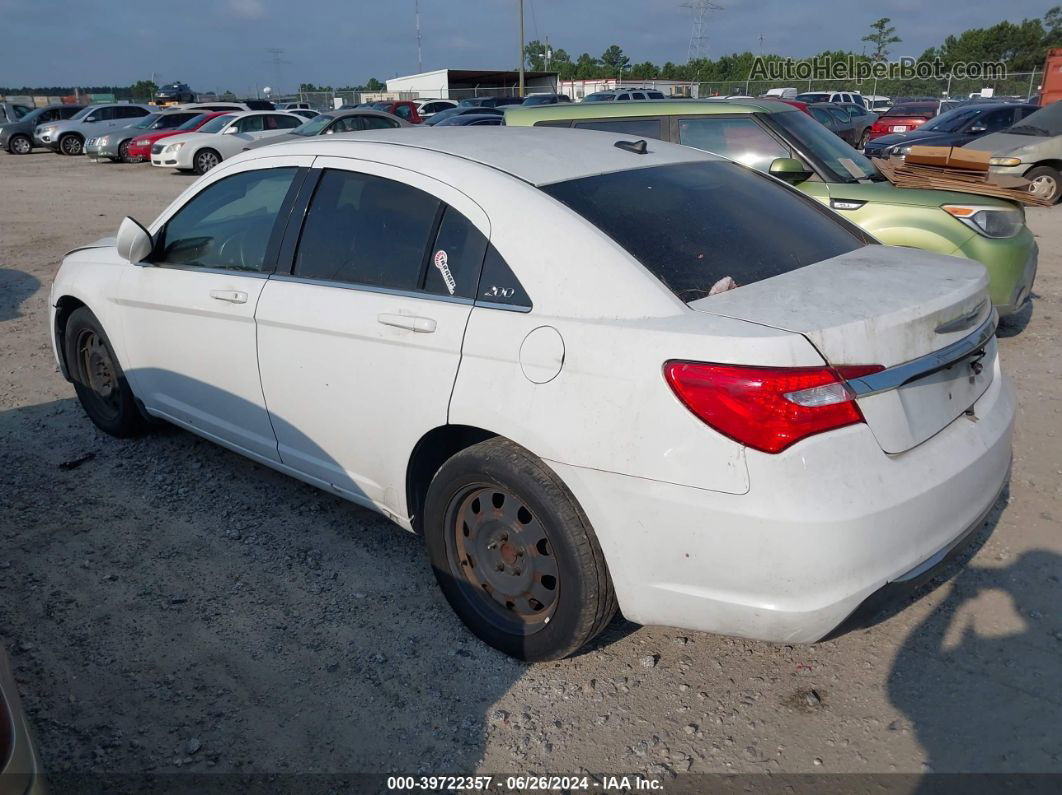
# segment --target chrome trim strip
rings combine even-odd
[[[939,350],[913,360],[876,373],[849,380],[848,384],[857,398],[866,397],[899,388],[906,384],[948,367],[964,359],[981,350],[994,336],[997,323],[997,316],[994,309],[989,318],[972,334]]]
[[[475,300],[475,306],[479,308],[484,308],[498,310],[509,311],[521,313],[530,313],[533,307],[499,303],[490,301],[480,300]]]
[[[307,278],[285,274],[274,273],[268,276],[271,280],[329,287],[388,295],[469,305],[474,303],[473,299],[460,296],[451,296],[421,291],[414,291],[328,280]]]
[[[270,273],[256,270],[230,269],[163,263],[154,263],[146,260],[134,264],[138,267],[185,271],[196,273],[203,273],[236,277],[247,277],[261,279],[269,278]]]

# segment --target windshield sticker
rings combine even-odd
[[[866,179],[867,175],[852,159],[845,157],[839,158],[839,162],[851,175],[857,179]]]
[[[448,266],[448,257],[445,250],[438,250],[434,256],[434,265],[441,273],[450,295],[455,295],[456,283]]]

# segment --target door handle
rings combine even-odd
[[[435,320],[426,317],[386,313],[382,313],[378,315],[378,322],[382,324],[405,329],[420,333],[433,333],[436,329],[437,325]]]
[[[247,293],[241,291],[227,290],[210,290],[210,298],[235,304],[243,304],[247,302]]]

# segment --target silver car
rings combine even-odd
[[[288,133],[250,142],[243,149],[245,151],[282,142],[298,141],[308,137],[346,132],[354,132],[366,130],[385,129],[414,126],[391,113],[365,108],[350,110],[340,110],[319,114]]]
[[[117,162],[138,162],[144,158],[129,156],[129,146],[135,137],[149,132],[173,130],[206,112],[199,110],[166,110],[147,115],[139,119],[134,123],[97,137],[86,137],[84,144],[84,153],[98,162],[105,160]]]
[[[66,155],[82,155],[85,140],[127,126],[135,119],[145,117],[155,109],[145,105],[125,104],[99,104],[89,106],[68,120],[49,123],[37,126],[34,131],[34,142],[36,146],[50,149],[55,152]]]
[[[1030,181],[1028,190],[1035,195],[1053,203],[1062,198],[1062,169],[1058,166],[1062,160],[1062,102],[1056,102],[1038,110],[1005,130],[987,135],[965,145],[965,148],[991,152],[990,171],[992,175],[1000,176],[1023,177]]]

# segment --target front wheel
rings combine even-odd
[[[507,654],[526,661],[556,660],[573,654],[603,630],[616,612],[616,598],[604,558],[591,525],[569,490],[543,462],[513,442],[497,438],[471,446],[448,460],[432,479],[425,504],[424,529],[429,557],[437,580],[452,608],[478,638]]]
[[[8,142],[8,151],[12,154],[22,155],[31,153],[32,147],[32,143],[29,137],[24,135],[15,135],[10,138]]]
[[[220,155],[212,149],[203,149],[195,154],[193,162],[193,169],[196,174],[201,175],[206,173],[210,170],[218,165],[221,161]]]
[[[1062,176],[1058,170],[1048,166],[1038,166],[1031,169],[1023,176],[1031,182],[1027,189],[1032,194],[1053,204],[1057,202],[1062,192]]]
[[[138,435],[145,429],[146,423],[137,406],[132,392],[105,333],[95,315],[85,306],[72,312],[67,322],[64,338],[65,355],[68,371],[80,402],[91,420],[102,430],[111,435],[122,438]]]
[[[60,138],[59,145],[59,150],[63,155],[74,156],[81,155],[83,151],[83,141],[77,134],[69,134]]]
[[[117,159],[121,162],[126,163],[131,163],[138,162],[140,158],[134,158],[128,154],[131,141],[127,140],[120,143],[119,148],[119,155]]]

